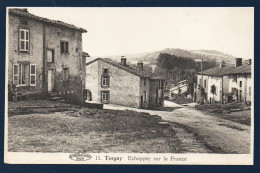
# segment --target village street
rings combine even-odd
[[[165,100],[165,107],[175,107],[176,109],[170,112],[139,109],[131,108],[120,106],[108,105],[104,105],[104,109],[125,110],[131,110],[139,112],[146,112],[152,115],[156,115],[161,116],[163,120],[178,124],[179,126],[195,136],[195,138],[204,144],[206,148],[211,150],[211,152],[226,153],[250,153],[250,126],[224,119],[204,113],[195,109],[191,107],[185,107]]]

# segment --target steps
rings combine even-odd
[[[62,103],[68,103],[68,101],[63,97],[62,97],[56,93],[52,92],[49,92],[47,97],[48,99],[48,100],[57,102]]]

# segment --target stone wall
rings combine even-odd
[[[140,95],[143,96],[143,101],[142,106],[143,108],[148,107],[149,107],[149,103],[151,99],[150,90],[150,82],[149,78],[141,78],[140,85],[141,83]],[[146,91],[146,99],[145,96],[144,91],[145,93]],[[140,101],[140,107],[141,105],[141,99]],[[146,84],[145,82],[146,79]]]
[[[50,25],[46,25],[46,52],[48,49],[54,51],[54,63],[51,67],[47,65],[47,69],[53,69],[55,73],[54,77],[55,79],[54,87],[54,91],[64,94],[74,103],[81,103],[83,95],[83,90],[85,87],[85,60],[82,59],[82,41],[81,32],[76,31],[65,28],[58,27]],[[60,46],[61,41],[67,41],[69,46],[68,53],[61,53]],[[68,68],[69,72],[69,76],[68,80],[63,80],[63,68]],[[48,76],[48,74],[46,71],[46,80]]]
[[[83,90],[85,87],[85,58],[82,58],[82,34],[81,32],[62,27],[52,25],[11,15],[9,15],[8,42],[8,83],[13,84],[13,65],[20,61],[25,61],[31,64],[36,64],[36,86],[19,86],[17,91],[24,92],[29,91],[36,92],[40,91],[45,95],[47,94],[48,78],[48,71],[49,69],[53,70],[54,84],[54,91],[64,96],[72,102],[78,104],[83,101]],[[30,38],[29,41],[29,52],[23,52],[19,51],[19,29],[28,29]],[[69,52],[66,54],[62,54],[60,50],[60,41],[69,41]],[[47,63],[47,50],[49,49],[54,51],[54,63]],[[69,80],[63,81],[62,74],[63,67],[69,68]],[[27,21],[27,25],[23,25],[21,21]]]
[[[8,42],[8,82],[9,84],[13,84],[13,64],[17,64],[20,61],[27,61],[31,63],[32,64],[36,64],[36,86],[22,86],[18,87],[18,91],[23,92],[30,91],[34,92],[37,91],[41,91],[42,87],[42,70],[43,62],[42,64],[43,50],[43,35],[42,37],[43,25],[39,22],[31,20],[23,19],[22,20],[27,20],[27,25],[22,25],[21,23],[21,19],[18,17],[13,15],[9,15]],[[29,29],[30,33],[29,46],[29,51],[27,52],[21,52],[19,49],[19,29]]]
[[[100,102],[101,100],[101,91],[109,91],[110,94],[109,103],[113,104],[122,105],[126,106],[139,108],[140,104],[140,77],[134,75],[126,71],[114,66],[99,60],[87,66],[86,67],[86,89],[90,89],[90,90],[92,94],[92,100],[95,101]],[[102,87],[101,84],[101,78],[102,72],[104,68],[107,68],[109,72],[108,71],[110,78],[110,83],[109,87]],[[97,68],[98,70],[93,69],[93,68]],[[97,87],[99,89],[94,89]]]
[[[91,95],[92,99],[90,100],[95,101],[100,101],[99,90],[100,82],[99,77],[98,62],[93,62],[95,63],[92,63],[87,66],[86,67],[86,76],[85,89],[91,91]]]

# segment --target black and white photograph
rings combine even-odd
[[[209,165],[253,165],[254,123],[254,7],[249,7],[6,7],[6,28],[5,129],[5,163],[26,164],[140,164],[153,165],[159,164],[170,165],[204,164]]]

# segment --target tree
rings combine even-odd
[[[174,83],[176,83],[182,80],[187,80],[188,86],[188,92],[192,94],[193,94],[194,90],[194,86],[193,84],[197,82],[196,74],[201,71],[201,62],[198,61],[198,62],[193,59],[185,57],[180,57],[178,56],[165,53],[161,53],[157,59],[156,67],[154,73],[161,76],[163,75],[166,79],[166,83],[168,90],[170,86],[170,85]],[[212,61],[206,60],[207,61],[203,61],[203,70],[205,70],[216,66],[216,61]],[[201,57],[196,57],[199,58]]]
[[[177,57],[179,56],[163,53],[161,53],[157,59],[157,69],[155,69],[155,73],[164,71],[165,72],[166,82],[168,84],[168,88],[172,83],[175,83],[185,79],[189,81],[191,81],[192,80],[191,75],[195,70],[196,64],[194,60],[190,58],[182,57]],[[158,68],[162,69],[164,70],[159,70]]]
[[[211,93],[213,94],[213,98],[214,100],[214,95],[216,95],[216,87],[217,86],[213,85],[211,87]]]

